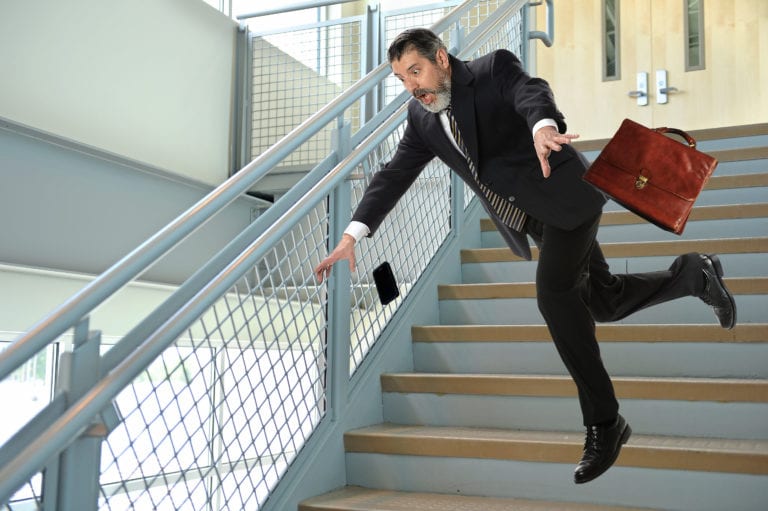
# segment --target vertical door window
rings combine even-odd
[[[685,40],[686,46],[685,50],[686,66],[686,71],[700,70],[705,68],[704,55],[704,35],[703,12],[703,0],[683,0],[685,11]]]
[[[620,78],[619,17],[619,4],[620,0],[603,0],[602,18],[603,64],[603,81],[616,80]]]

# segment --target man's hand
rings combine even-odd
[[[336,247],[326,258],[321,261],[314,271],[319,284],[329,277],[333,265],[337,262],[344,259],[349,260],[350,271],[354,273],[356,261],[354,248],[356,243],[355,237],[345,233]]]
[[[544,178],[550,177],[551,169],[548,160],[551,151],[560,151],[562,148],[562,144],[569,144],[571,140],[578,138],[579,134],[561,134],[552,126],[544,126],[537,131],[534,135],[534,146],[540,162]]]

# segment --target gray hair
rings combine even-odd
[[[401,58],[406,53],[414,49],[423,57],[435,64],[437,52],[441,49],[447,50],[445,45],[441,39],[434,33],[428,29],[420,28],[414,28],[403,31],[396,37],[389,47],[388,52],[388,60],[390,63]]]

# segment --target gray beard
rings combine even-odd
[[[427,105],[419,101],[419,103],[426,111],[433,113],[438,113],[447,108],[451,102],[451,85],[450,78],[446,77],[440,84],[439,88],[434,91],[436,99],[432,104]]]

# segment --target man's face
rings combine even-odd
[[[392,61],[391,65],[394,75],[402,82],[404,86],[420,103],[426,110],[436,113],[446,108],[450,103],[451,96],[450,65],[447,51],[440,49],[436,56],[436,63],[432,63],[429,59],[423,57],[415,50],[411,50],[403,54],[399,60]]]

